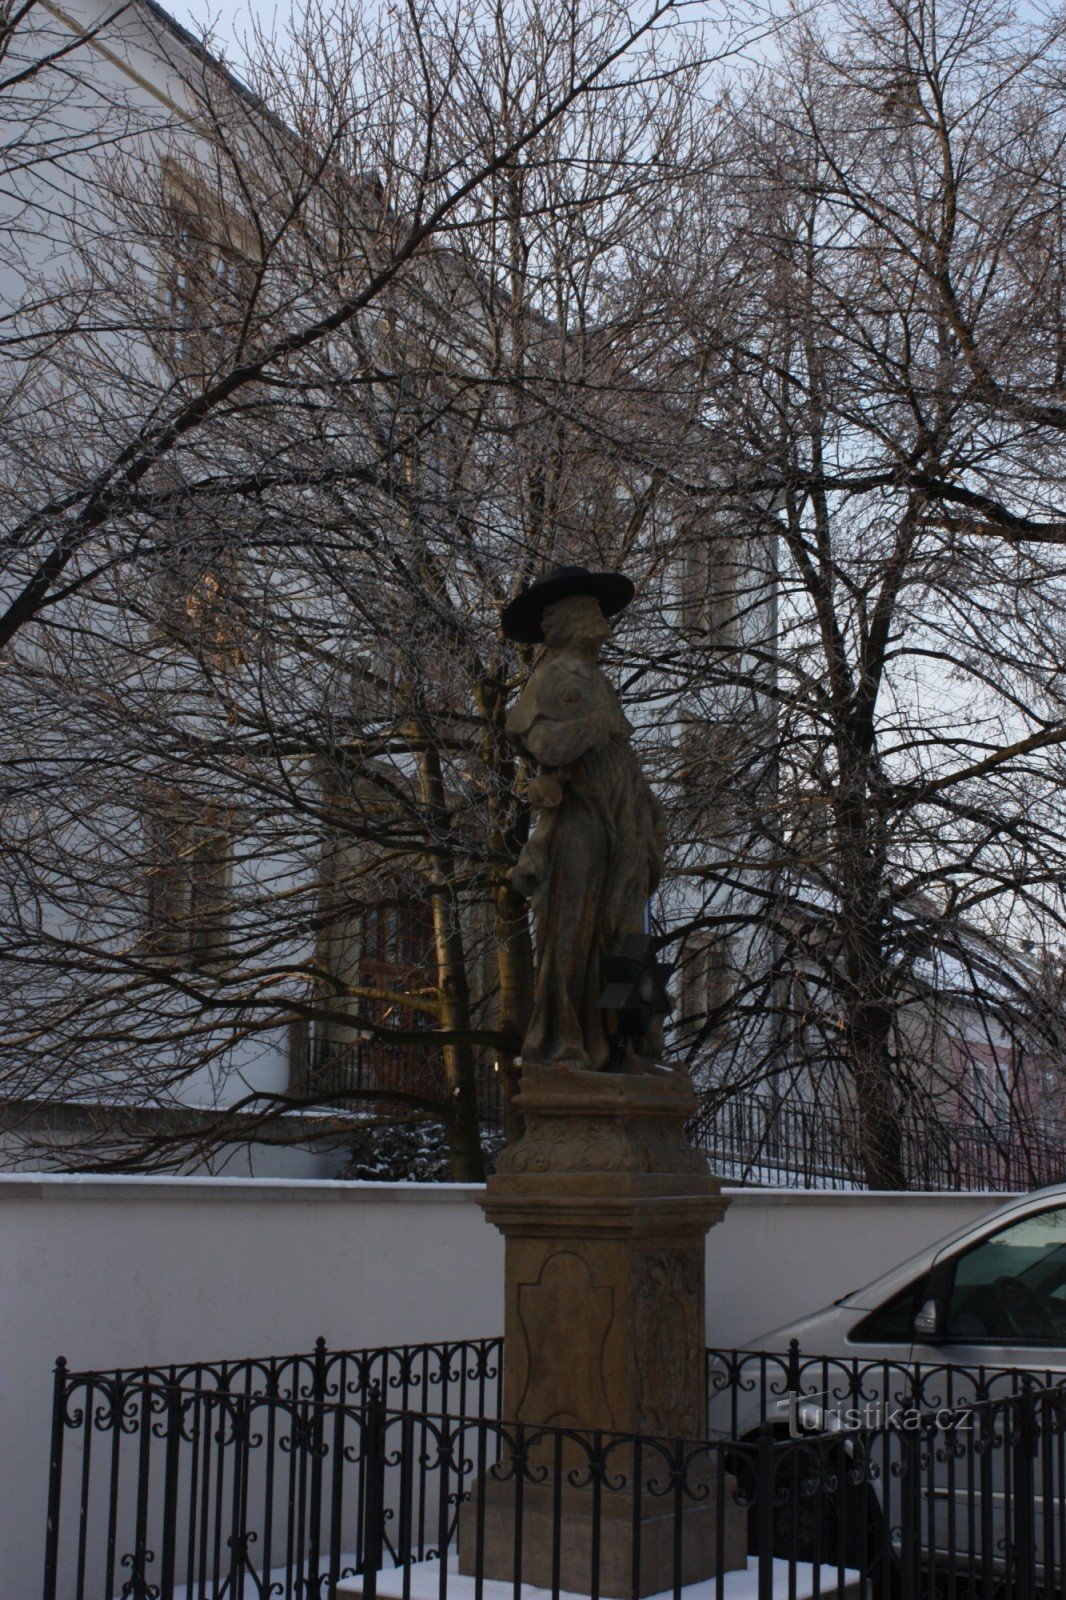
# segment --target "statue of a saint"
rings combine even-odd
[[[512,884],[519,894],[532,900],[536,923],[537,967],[532,1015],[521,1050],[523,1063],[600,1070],[611,1066],[640,1071],[657,1053],[657,1027],[641,1049],[612,1050],[601,1005],[601,957],[621,948],[628,937],[644,933],[647,902],[662,877],[663,812],[645,779],[629,741],[631,730],[616,694],[597,663],[615,617],[634,596],[631,581],[619,573],[593,573],[582,567],[563,567],[528,587],[503,611],[504,634],[521,642],[542,642],[545,648],[505,722],[510,740],[541,769],[529,786],[529,799],[540,815],[513,871]]]

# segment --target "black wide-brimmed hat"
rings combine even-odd
[[[593,572],[582,566],[561,566],[552,570],[525,588],[501,613],[501,626],[506,637],[520,643],[543,643],[542,618],[546,608],[559,600],[575,596],[588,595],[597,600],[605,617],[610,618],[621,612],[633,599],[635,591],[632,581],[619,572]]]

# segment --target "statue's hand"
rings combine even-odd
[[[530,900],[537,886],[536,879],[527,865],[521,857],[519,862],[512,868],[508,875],[510,886],[515,895],[523,901]]]
[[[542,773],[531,779],[527,787],[527,797],[531,806],[540,809],[554,808],[561,804],[564,792],[563,785],[558,776],[553,773]]]

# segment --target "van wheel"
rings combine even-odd
[[[877,1494],[869,1483],[849,1483],[833,1496],[819,1494],[817,1490],[804,1494],[800,1483],[798,1492],[773,1509],[772,1555],[776,1558],[827,1566],[841,1565],[866,1577],[868,1600],[896,1600],[898,1593],[898,1565],[893,1555],[888,1527]],[[752,1505],[748,1514],[748,1550],[751,1555],[759,1554],[759,1506]],[[846,1471],[847,1461],[840,1464]]]

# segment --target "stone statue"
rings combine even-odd
[[[545,648],[505,722],[509,738],[540,770],[529,786],[529,799],[540,815],[511,875],[516,892],[532,901],[536,922],[537,966],[533,1010],[521,1051],[524,1065],[653,1071],[660,1029],[654,1025],[640,1048],[609,1038],[601,998],[604,986],[601,960],[644,932],[647,901],[662,877],[663,812],[645,779],[629,741],[631,730],[616,694],[597,663],[614,617],[631,601],[634,586],[622,575],[564,566],[529,586],[503,611],[504,634],[521,642],[542,642]]]
[[[663,818],[630,746],[630,727],[597,661],[614,617],[632,600],[633,585],[621,575],[570,566],[531,584],[502,614],[507,636],[545,646],[507,719],[508,736],[539,769],[530,786],[538,821],[511,874],[517,890],[533,899],[538,968],[516,1104],[525,1132],[501,1153],[480,1203],[505,1240],[503,1415],[527,1426],[528,1468],[504,1476],[489,1466],[458,1515],[458,1570],[466,1577],[588,1592],[590,1570],[598,1571],[600,1595],[650,1597],[746,1565],[747,1513],[712,1458],[692,1469],[684,1508],[663,1493],[660,1459],[616,1453],[617,1514],[602,1514],[587,1471],[589,1433],[699,1438],[707,1427],[705,1233],[725,1212],[719,1181],[685,1134],[698,1102],[687,1073],[656,1065],[658,1021],[670,1005],[645,927],[647,901],[660,878]]]

